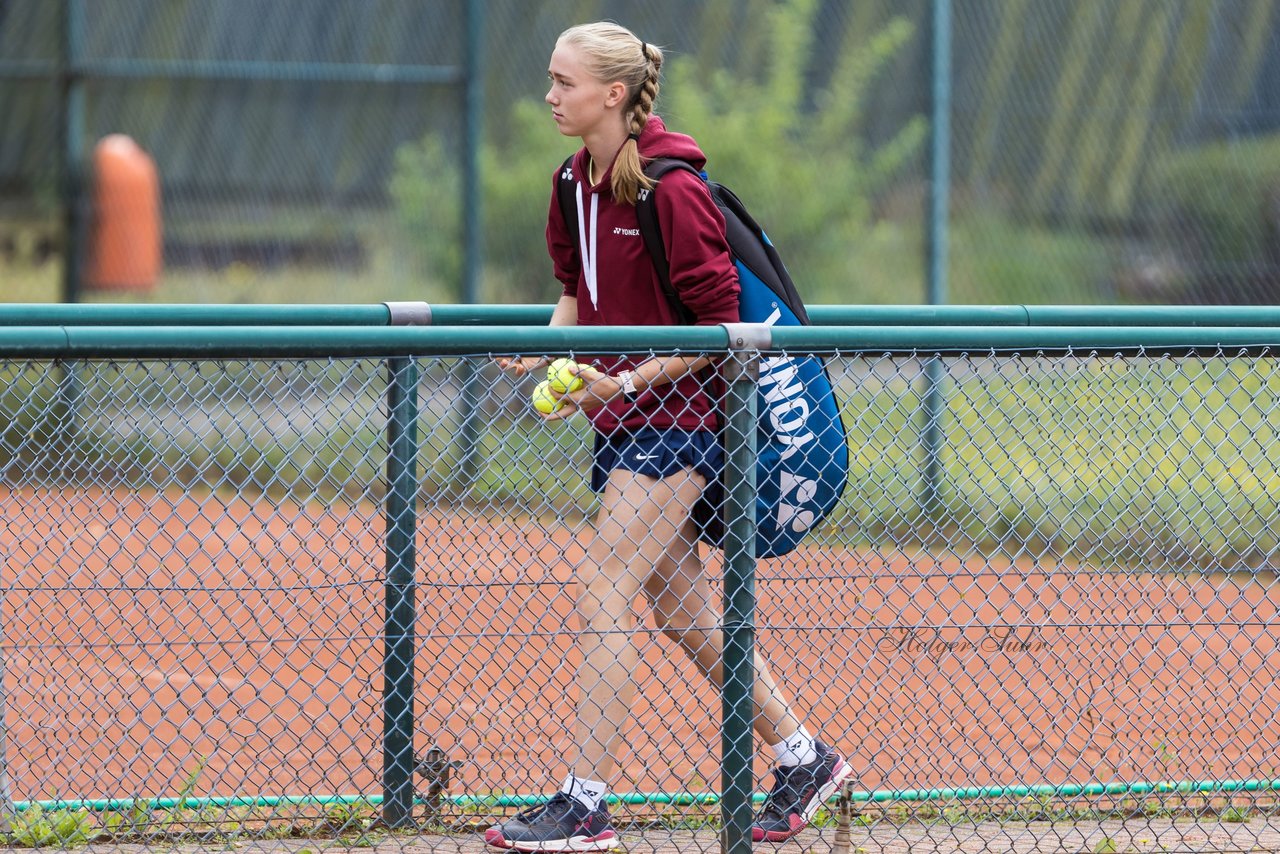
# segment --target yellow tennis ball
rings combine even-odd
[[[532,394],[532,402],[535,409],[544,414],[550,414],[562,408],[563,404],[550,392],[550,385],[549,381],[543,381],[536,386]]]
[[[576,373],[580,366],[572,360],[565,358],[559,358],[552,362],[548,368],[548,380],[552,388],[559,393],[565,393],[579,390],[584,387],[585,383]]]

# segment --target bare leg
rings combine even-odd
[[[722,685],[723,634],[720,629],[720,609],[713,603],[710,585],[696,547],[696,524],[689,518],[682,527],[679,536],[645,584],[645,591],[653,606],[657,624],[668,638],[677,642],[698,668],[719,689]],[[799,729],[802,724],[794,714],[786,697],[773,679],[764,660],[757,651],[755,655],[754,706],[753,726],[767,744],[774,745]]]
[[[576,740],[581,752],[572,772],[578,777],[608,781],[614,772],[621,733],[630,712],[636,688],[633,677],[640,657],[635,639],[636,617],[631,607],[642,588],[677,540],[705,481],[690,470],[662,480],[622,470],[614,470],[606,487],[586,565],[580,570],[577,612],[581,630],[578,640],[583,659],[578,676],[579,695]]]

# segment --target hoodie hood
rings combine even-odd
[[[684,160],[700,171],[705,167],[706,156],[692,137],[684,134],[668,131],[661,117],[655,114],[650,116],[638,140],[641,157],[646,161],[658,158],[671,158]],[[584,146],[576,155],[574,163],[578,175],[585,176],[589,174],[586,168],[588,153]],[[599,186],[607,187],[611,178],[612,163],[602,178]]]
[[[639,149],[642,157],[647,159],[664,158],[672,158],[686,161],[700,171],[705,167],[706,157],[692,137],[684,134],[668,131],[662,119],[656,115],[652,115],[646,124],[639,138]]]

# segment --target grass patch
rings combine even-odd
[[[1053,303],[1058,304],[1091,304],[1105,298],[1119,252],[1110,241],[1079,231],[1057,231],[1010,221],[988,213],[957,217],[950,226],[949,301],[959,304]],[[263,268],[236,261],[217,268],[169,267],[152,292],[84,292],[83,301],[93,303],[265,304],[338,304],[412,300],[446,303],[461,302],[459,283],[426,276],[417,261],[389,238],[370,238],[369,262],[360,270],[297,267]],[[926,301],[925,237],[922,223],[916,215],[879,219],[840,250],[849,274],[828,280],[803,278],[796,283],[807,304],[919,304]],[[41,303],[61,301],[62,265],[56,258],[37,267],[0,260],[0,277],[5,283],[0,302]],[[539,302],[497,261],[484,272],[481,284],[481,302]],[[791,268],[803,269],[800,259],[784,243],[779,249]],[[551,278],[551,262],[538,250],[536,257],[544,266],[546,280]],[[380,234],[394,231],[376,224],[366,230]],[[520,278],[531,276],[522,263]],[[529,235],[530,242],[540,240],[539,232]]]
[[[4,840],[13,847],[28,847],[32,848],[54,846],[66,849],[80,847],[96,839],[100,835],[94,818],[85,810],[59,809],[44,810],[40,805],[34,805],[27,809],[16,813],[9,821],[9,828]]]
[[[1224,822],[1233,823],[1248,823],[1252,818],[1250,811],[1244,808],[1234,806],[1229,807],[1220,814],[1220,820]]]
[[[183,789],[188,794],[161,808],[162,799],[140,799],[123,808],[98,811],[85,808],[47,808],[35,803],[16,813],[3,840],[13,847],[31,848],[56,846],[66,850],[94,843],[135,844],[230,844],[258,840],[307,839],[330,841],[349,847],[371,847],[393,832],[380,824],[377,806],[363,799],[323,806],[214,806],[189,797],[190,791]]]
[[[932,518],[921,505],[923,460],[919,437],[923,414],[920,365],[865,357],[849,362],[840,390],[850,435],[851,479],[844,500],[824,531],[857,542],[936,540],[954,549],[990,550],[1008,544],[1039,552],[1162,569],[1260,566],[1280,545],[1269,521],[1280,509],[1280,471],[1272,449],[1279,437],[1272,416],[1280,399],[1280,374],[1271,360],[1219,359],[1163,360],[1100,357],[1037,360],[960,359],[948,360],[941,487],[943,506]]]
[[[915,359],[859,356],[833,363],[850,438],[851,476],[842,503],[810,542],[849,548],[912,542],[959,552],[1051,554],[1087,565],[1138,566],[1151,571],[1273,570],[1280,534],[1270,522],[1280,514],[1280,430],[1272,414],[1280,408],[1280,373],[1269,359],[1144,359],[1117,357],[1010,359],[980,357],[948,359],[939,509],[929,515],[922,506],[922,367]],[[171,487],[298,500],[379,500],[385,487],[385,368],[374,359],[330,362],[81,363],[72,393],[62,368],[45,363],[9,363],[0,370],[0,444],[9,477],[36,483],[75,481],[121,488]],[[486,364],[473,384],[492,391],[474,405],[457,398],[465,374],[461,359],[423,360],[418,431],[420,496],[428,507],[446,503],[530,516],[582,517],[595,503],[587,484],[592,433],[583,419],[548,426],[527,411],[527,387]],[[475,455],[464,454],[468,430],[475,440]],[[74,399],[79,418],[68,417]]]

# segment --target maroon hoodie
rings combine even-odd
[[[556,190],[560,168],[554,176],[546,239],[557,279],[563,283],[563,294],[577,299],[578,325],[678,325],[681,321],[670,306],[639,231],[635,207],[614,201],[610,187],[612,165],[595,187],[589,184],[586,147],[577,152],[570,168],[578,190],[580,234],[570,234],[558,204]],[[667,253],[672,284],[681,302],[693,313],[699,326],[739,321],[739,283],[726,241],[724,218],[713,202],[705,182],[686,170],[675,170],[664,176],[655,194],[657,216]],[[619,399],[588,413],[595,429],[606,435],[645,427],[713,430],[717,427],[711,389],[703,389],[706,372],[702,376],[688,375],[677,382],[642,391],[635,405]],[[701,171],[706,158],[692,137],[667,131],[660,117],[650,116],[638,141],[642,158],[670,157],[685,160]],[[595,360],[598,368],[613,375],[649,359],[648,353],[629,356],[605,356]],[[583,265],[584,256],[593,262]]]

